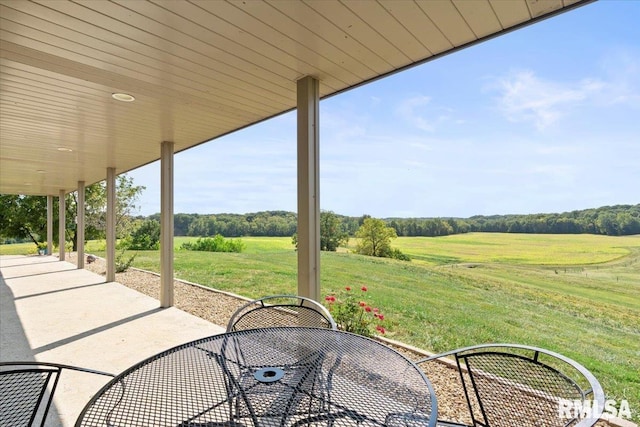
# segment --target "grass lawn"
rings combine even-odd
[[[593,372],[603,385],[609,399],[628,400],[637,422],[640,408],[640,236],[613,237],[586,235],[547,235],[473,233],[437,238],[397,238],[392,245],[413,258],[412,263],[360,256],[347,251],[321,254],[321,277],[323,294],[339,290],[348,285],[355,289],[366,284],[368,300],[386,315],[388,337],[436,352],[486,342],[512,342],[538,346],[562,353],[580,362]],[[251,297],[269,294],[297,292],[297,257],[290,238],[267,238],[245,237],[246,251],[239,254],[192,252],[179,249],[180,245],[191,238],[176,238],[175,265],[176,277]],[[138,252],[134,266],[159,272],[159,252]],[[100,245],[90,242],[86,251],[103,256]],[[7,253],[8,247],[2,246],[0,253]]]

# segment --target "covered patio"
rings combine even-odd
[[[175,154],[284,113],[297,110],[298,294],[320,300],[320,267],[319,101],[350,89],[587,4],[594,0],[541,0],[333,1],[215,2],[192,0],[57,2],[16,0],[0,0],[0,149],[0,193],[46,196],[48,200],[47,225],[48,254],[53,253],[53,228],[58,226],[60,239],[56,256],[23,257],[3,256],[0,260],[0,360],[53,361],[116,373],[160,351],[188,341],[222,332],[224,328],[174,308],[173,223],[173,159]],[[115,282],[115,183],[118,175],[159,160],[161,164],[161,288],[156,300]],[[107,181],[106,278],[84,270],[84,187],[100,181]],[[79,373],[65,373],[49,416],[51,425],[71,426],[85,403],[108,380]],[[65,262],[65,194],[78,193],[78,264]],[[54,197],[60,201],[59,223],[53,224]]]
[[[59,198],[59,258],[64,261],[65,195],[77,191],[78,268],[84,268],[85,186],[105,180],[107,188],[106,254],[108,282],[115,277],[115,177],[160,159],[161,165],[161,291],[159,297],[161,307],[173,306],[173,228],[174,154],[203,143],[215,143],[217,138],[292,110],[297,110],[298,294],[318,300],[320,296],[320,269],[319,101],[372,81],[474,45],[584,5],[593,0],[541,0],[334,1],[217,2],[203,1],[96,1],[92,2],[0,0],[0,84],[2,88],[0,124],[0,193],[48,196],[48,253],[53,253],[53,198]]]

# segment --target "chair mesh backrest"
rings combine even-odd
[[[226,330],[233,331],[268,327],[289,326],[312,327],[335,329],[335,323],[325,308],[314,301],[298,297],[279,296],[275,297],[268,297],[251,302],[240,308],[232,317]]]
[[[13,369],[0,371],[0,426],[10,426],[14,427],[25,426],[31,426],[39,408],[48,409],[53,390],[47,392],[47,386],[50,382],[54,384],[61,370],[54,368],[17,368]],[[43,424],[46,412],[40,414],[43,418]]]
[[[516,354],[489,351],[458,356],[459,362],[463,362],[467,368],[467,372],[462,378],[476,425],[487,425],[491,427],[535,426],[559,427],[575,425],[579,419],[568,418],[561,413],[562,402],[579,400],[584,402],[586,393],[577,382],[570,366],[562,366],[564,362],[558,361],[557,366],[550,366],[537,360],[538,354],[532,357]]]

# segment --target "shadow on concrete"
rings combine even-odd
[[[28,274],[23,275],[19,276],[12,276],[7,278],[12,279],[18,279],[32,277],[40,276],[45,275],[50,276],[55,274],[64,273],[68,273],[69,271],[78,270],[75,268],[70,268],[68,269],[61,270],[54,272],[44,272]],[[23,267],[25,266],[21,266],[19,267]]]
[[[8,268],[23,267],[30,265],[32,263],[18,263],[7,265],[5,260],[4,259],[0,265],[1,268],[6,269]],[[52,260],[41,261],[43,262],[38,262],[38,264],[55,263],[59,262],[59,260],[55,258],[50,259]]]
[[[34,294],[19,296],[21,297],[15,297],[14,300],[19,300],[29,298],[42,296],[52,294],[80,289],[89,287],[105,285],[108,282],[98,282],[89,284],[77,286],[49,291]]]
[[[127,317],[101,326],[67,338],[53,342],[47,345],[32,349],[34,355],[40,353],[53,349],[96,334],[133,321],[165,310],[165,308],[156,308],[151,310]]]
[[[1,272],[0,273],[0,361],[25,361],[36,362],[35,355],[30,346],[16,308],[14,294],[7,285]],[[47,421],[45,425],[48,427],[62,427],[62,422],[54,401],[52,403],[47,415]],[[49,398],[47,390],[45,400]],[[39,416],[41,417],[41,410]]]

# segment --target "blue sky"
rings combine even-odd
[[[640,203],[640,0],[603,0],[333,97],[320,102],[320,208],[351,216],[366,214],[376,217],[428,217],[563,212],[607,205]],[[174,208],[176,213],[243,213],[271,210],[296,211],[296,116],[292,112],[175,155]],[[159,162],[130,172],[135,184],[147,187],[139,201],[143,216],[160,211]]]

